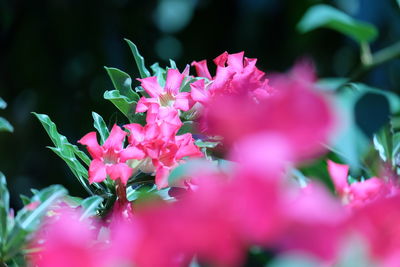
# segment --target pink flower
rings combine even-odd
[[[362,206],[369,202],[374,201],[379,198],[387,197],[394,194],[397,194],[399,188],[391,182],[387,182],[382,179],[375,177],[370,178],[364,181],[357,182],[350,184],[348,182],[348,178],[349,166],[341,164],[336,163],[332,161],[328,160],[328,170],[331,177],[333,181],[337,194],[341,197],[343,203],[348,204],[352,207],[357,207]]]
[[[313,255],[322,262],[326,264],[333,263],[338,255],[341,243],[346,234],[347,218],[347,214],[338,201],[321,185],[313,183],[297,192],[297,194],[290,194],[286,199],[287,202],[285,210],[286,226],[281,237],[277,241],[277,247],[282,250],[298,251],[307,253]]]
[[[244,52],[240,52],[235,54],[229,54],[225,52],[213,60],[217,67],[216,75],[212,78],[208,69],[206,59],[198,62],[194,61],[192,64],[196,69],[198,76],[207,78],[211,83],[203,84],[199,81],[191,84],[191,95],[193,100],[203,103],[207,101],[210,96],[229,93],[246,93],[250,96],[259,99],[265,98],[271,94],[273,90],[268,84],[268,79],[265,78],[265,73],[256,68],[257,59],[252,59],[244,57]]]
[[[128,137],[129,145],[127,149],[132,148],[141,150],[145,155],[142,160],[133,164],[143,171],[146,172],[155,172],[155,182],[159,189],[168,186],[168,176],[171,170],[178,165],[181,160],[186,157],[199,157],[203,156],[198,147],[194,144],[194,140],[190,133],[178,136],[175,135],[178,130],[174,125],[167,122],[164,122],[159,125],[155,124],[147,124],[145,127],[138,124],[130,124],[123,126],[130,131],[130,135]]]
[[[87,220],[79,221],[79,215],[72,210],[59,210],[57,216],[50,219],[46,222],[46,227],[44,227],[39,231],[35,241],[31,246],[37,246],[43,243],[39,252],[32,255],[31,260],[34,264],[33,266],[48,267],[58,266],[61,267],[68,267],[72,266],[81,267],[85,267],[104,266],[101,264],[101,254],[97,251],[93,245],[93,242],[96,238],[96,230],[90,230],[92,227],[91,222]]]
[[[133,264],[133,259],[131,255],[132,248],[135,243],[135,235],[132,228],[128,228],[126,222],[114,223],[110,230],[99,224],[96,220],[80,219],[81,214],[75,210],[65,208],[56,211],[56,215],[46,220],[42,227],[37,233],[33,242],[29,245],[34,248],[39,248],[38,252],[32,253],[29,259],[33,266],[48,267],[68,267],[72,266],[77,267],[98,267],[121,266],[129,266]]]
[[[141,85],[148,94],[149,94],[150,98],[142,97],[137,104],[136,112],[146,112],[151,104],[156,104],[162,107],[173,107],[180,110],[184,111],[188,111],[192,106],[189,93],[185,92],[180,92],[180,88],[183,80],[186,76],[185,73],[181,74],[177,69],[169,69],[167,72],[166,83],[163,89],[158,82],[156,76],[146,78],[142,79],[138,79],[141,83]]]
[[[327,100],[323,94],[314,90],[313,85],[313,80],[306,80],[302,77],[310,77],[314,75],[308,67],[296,67],[289,75],[276,77],[274,87],[277,91],[271,96],[256,102],[245,95],[236,95],[228,94],[215,98],[207,107],[202,118],[202,126],[208,134],[224,136],[224,142],[229,145],[237,142],[243,138],[255,134],[263,134],[274,136],[287,143],[286,147],[290,149],[290,161],[298,161],[314,157],[325,150],[322,144],[327,142],[333,129],[334,121],[333,113]],[[304,73],[308,75],[299,76]]]
[[[144,153],[140,150],[133,147],[126,149],[123,148],[123,144],[126,134],[118,125],[114,125],[109,136],[102,146],[99,145],[97,139],[96,132],[90,132],[77,142],[83,145],[86,145],[89,152],[93,159],[89,167],[89,183],[98,182],[102,182],[108,176],[113,180],[121,179],[121,180],[125,185],[131,176],[133,171],[125,162],[129,159],[140,159],[144,157]]]
[[[371,256],[380,263],[379,266],[390,267],[400,266],[400,260],[399,256],[400,250],[400,208],[400,195],[386,198],[381,198],[367,204],[354,211],[352,218],[352,224],[354,231],[360,233],[368,245]]]

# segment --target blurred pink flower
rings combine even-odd
[[[289,161],[299,161],[314,157],[325,150],[322,144],[328,141],[334,125],[334,116],[328,101],[322,93],[314,90],[313,72],[311,68],[301,65],[294,68],[289,74],[276,77],[273,85],[276,91],[271,97],[257,101],[243,95],[226,94],[215,98],[206,108],[202,121],[203,127],[210,135],[220,135],[224,137],[224,142],[229,145],[233,144],[246,137],[255,134],[264,134],[278,138],[287,143],[285,147],[290,149],[289,154]]]
[[[354,230],[362,235],[368,246],[372,257],[377,260],[380,264],[379,266],[390,267],[400,266],[400,259],[399,255],[400,251],[400,208],[400,196],[398,195],[391,197],[378,199],[363,206],[358,209],[354,210],[351,223]]]
[[[315,183],[311,183],[294,194],[290,194],[286,199],[286,209],[284,210],[287,223],[282,235],[278,240],[277,247],[282,250],[299,251],[303,253],[311,254],[325,264],[329,264],[334,262],[338,255],[341,243],[346,235],[348,215],[340,204],[322,185]]]
[[[348,179],[349,166],[341,164],[336,163],[332,161],[328,160],[328,170],[334,184],[336,192],[341,199],[344,204],[347,204],[351,207],[359,207],[377,199],[390,196],[398,193],[398,187],[391,181],[386,181],[380,178],[374,177],[368,179],[364,181],[356,182],[349,184]]]
[[[123,148],[125,136],[128,134],[118,126],[114,124],[109,136],[102,146],[98,144],[96,132],[91,132],[87,134],[77,142],[83,145],[86,145],[89,152],[93,159],[90,164],[89,169],[89,183],[97,182],[101,182],[106,179],[107,175],[113,180],[121,179],[121,180],[125,185],[131,176],[133,171],[125,162],[129,159],[135,158],[136,159],[140,159],[144,157],[144,153],[140,150],[133,147],[126,150]]]

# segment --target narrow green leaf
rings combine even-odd
[[[23,205],[25,206],[29,204],[30,204],[30,198],[26,196],[21,194],[20,197],[21,200]]]
[[[41,218],[45,213],[50,206],[57,200],[62,197],[68,194],[68,192],[65,188],[60,185],[53,185],[40,191],[37,195],[33,196],[32,201],[40,201],[39,206],[27,214],[28,215],[23,217],[17,215],[16,219],[20,224],[21,228],[28,231],[32,231],[36,228],[39,223]]]
[[[130,76],[126,73],[118,69],[105,67],[105,68],[111,79],[115,88],[115,89],[119,91],[121,95],[125,96],[131,101],[136,101],[136,103],[139,99],[139,95],[135,92],[133,91],[131,86],[132,82],[132,80]]]
[[[145,66],[144,59],[140,54],[135,44],[129,40],[127,39],[124,40],[128,43],[128,44],[133,54],[139,71],[141,78],[143,78],[150,77],[150,73]]]
[[[6,209],[6,210],[8,214],[9,208],[9,204],[10,198],[9,191],[8,191],[6,178],[2,172],[0,172],[0,201]]]
[[[165,86],[166,78],[166,70],[160,67],[158,62],[157,62],[150,66],[153,72],[153,76],[156,76],[158,82],[162,87]]]
[[[105,91],[105,92],[103,97],[107,100],[111,101],[130,121],[134,120],[136,106],[136,102],[135,101],[131,101],[125,96],[121,95],[119,91],[117,90],[114,90],[110,91]]]
[[[300,32],[305,33],[315,29],[323,27],[332,29],[342,33],[352,38],[356,41],[360,43],[365,42],[370,42],[376,39],[378,31],[374,25],[361,21],[356,20],[351,17],[343,12],[328,5],[321,4],[310,7],[305,14],[297,26]]]
[[[81,202],[81,205],[83,209],[83,212],[80,218],[80,220],[82,220],[91,216],[92,216],[96,215],[99,208],[99,207],[103,201],[103,198],[99,196],[95,195],[96,196],[92,196],[85,199]]]
[[[195,143],[195,145],[201,148],[214,148],[220,144],[220,142],[214,142],[208,141],[196,140]]]
[[[88,182],[87,177],[87,170],[76,157],[77,156],[87,165],[89,166],[90,160],[86,154],[78,149],[76,145],[73,145],[68,142],[67,138],[59,133],[56,126],[47,115],[43,114],[39,114],[32,112],[39,120],[43,126],[55,146],[56,147],[48,147],[56,154],[67,163],[72,172],[78,179],[91,196],[94,194],[91,187]],[[95,184],[92,186],[99,188],[99,185]]]
[[[390,162],[391,164],[392,156],[392,139],[390,135],[389,129],[386,127],[374,135],[373,136],[373,143],[375,148],[378,152],[381,159],[385,162]]]
[[[95,112],[92,112],[92,116],[94,121],[94,127],[96,128],[100,135],[101,142],[103,145],[105,141],[109,135],[109,132],[107,127],[106,124],[101,116]]]
[[[23,245],[24,245],[26,238],[29,233],[30,232],[26,230],[21,227],[21,226],[17,221],[9,234],[4,247],[4,260],[6,261],[11,259],[21,251]]]
[[[0,117],[0,131],[2,131],[13,132],[14,130],[13,126],[4,118],[2,117]]]
[[[177,69],[177,66],[175,61],[171,59],[169,59],[170,64],[170,68],[173,69]]]
[[[7,103],[0,97],[0,109],[5,109],[7,107]]]

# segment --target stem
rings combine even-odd
[[[382,49],[375,53],[371,54],[369,50],[369,46],[365,44],[361,44],[361,64],[350,76],[350,82],[356,80],[366,72],[379,65],[396,58],[400,56],[400,41],[392,45]]]
[[[128,202],[126,194],[126,186],[122,183],[121,179],[117,179],[116,190],[117,197],[117,201],[121,201],[119,202],[122,203]]]

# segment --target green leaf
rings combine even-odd
[[[393,141],[388,127],[386,127],[380,131],[373,136],[373,143],[376,150],[377,150],[382,161],[389,163],[392,163],[392,141]]]
[[[212,162],[202,159],[193,159],[186,161],[186,162],[179,165],[170,172],[168,179],[168,184],[171,185],[176,184],[178,180],[184,179],[191,175],[192,175],[198,171],[203,170],[218,171],[218,169],[217,162]]]
[[[103,119],[100,115],[95,112],[92,112],[92,116],[94,121],[94,126],[100,134],[101,144],[104,144],[109,135],[109,132],[107,127]]]
[[[13,127],[5,118],[1,117],[0,118],[0,131],[14,132],[13,131]]]
[[[81,202],[81,205],[83,209],[83,212],[80,218],[80,220],[82,220],[91,216],[92,216],[96,215],[98,210],[100,206],[103,201],[103,198],[99,196],[95,195],[96,196],[92,196],[85,199]]]
[[[29,233],[28,231],[22,228],[18,222],[16,222],[13,228],[9,234],[4,247],[4,258],[2,258],[6,261],[11,259],[15,257],[21,250],[26,240],[26,238]]]
[[[131,77],[126,73],[118,69],[105,67],[105,68],[111,79],[115,88],[115,89],[119,91],[121,95],[125,96],[131,101],[136,101],[136,103],[139,99],[139,95],[135,92],[133,91],[131,87],[132,81]]]
[[[3,173],[1,171],[0,174],[0,203],[2,203],[5,208],[8,214],[9,210],[9,205],[10,197],[9,192],[7,186],[7,182],[5,177]]]
[[[66,162],[68,166],[88,193],[94,195],[92,186],[90,186],[87,177],[87,170],[80,162],[76,157],[77,156],[82,160],[88,165],[90,162],[90,160],[85,153],[79,150],[76,146],[69,143],[66,137],[58,133],[56,126],[47,115],[43,114],[39,114],[32,112],[39,120],[43,126],[55,146],[56,147],[47,147],[50,149]],[[99,185],[95,183],[93,187],[100,189]]]
[[[351,167],[354,172],[359,172],[362,167],[360,161],[365,153],[367,152],[369,145],[369,141],[366,135],[357,124],[355,118],[356,118],[355,109],[357,103],[365,94],[376,94],[384,96],[388,101],[389,105],[389,109],[392,114],[397,113],[400,109],[400,100],[398,96],[392,93],[370,87],[360,83],[353,83],[342,86],[336,95],[335,102],[336,110],[338,115],[338,119],[341,123],[340,131],[336,133],[333,142],[333,147],[328,147],[332,151],[338,155],[343,161]]]
[[[129,40],[127,39],[124,40],[128,43],[128,44],[133,54],[139,71],[141,78],[143,78],[150,77],[150,73],[145,66],[144,59],[139,53],[139,52],[135,44]]]
[[[352,38],[359,43],[368,42],[375,40],[378,34],[378,31],[374,25],[361,21],[356,20],[339,10],[327,5],[321,4],[310,7],[305,14],[297,26],[300,32],[305,33],[315,29],[323,27],[332,29],[342,33]]]
[[[16,220],[20,225],[22,229],[29,231],[35,230],[39,223],[41,218],[45,213],[51,205],[55,203],[55,201],[67,195],[68,191],[64,187],[60,185],[53,185],[41,190],[31,198],[31,202],[39,202],[39,204],[34,210],[26,212],[22,211],[17,213]]]
[[[175,61],[171,59],[169,59],[170,64],[170,68],[173,69],[177,69],[177,66]]]
[[[178,135],[182,135],[186,133],[191,133],[193,131],[194,123],[193,121],[184,121],[182,125],[177,134]]]
[[[7,107],[7,103],[0,97],[0,109],[5,109]]]
[[[29,204],[30,204],[30,198],[26,196],[21,194],[20,197],[21,200],[23,205],[25,206]]]
[[[112,102],[129,120],[131,122],[134,120],[135,116],[136,103],[135,101],[131,101],[125,96],[121,95],[119,91],[117,90],[114,90],[110,91],[105,91],[104,96],[104,98]]]
[[[166,78],[166,70],[161,67],[160,67],[158,62],[157,62],[150,66],[153,72],[153,76],[156,76],[157,78],[158,83],[163,87],[165,86]]]
[[[220,144],[220,142],[214,142],[208,141],[196,140],[195,143],[195,145],[201,148],[214,148]]]

